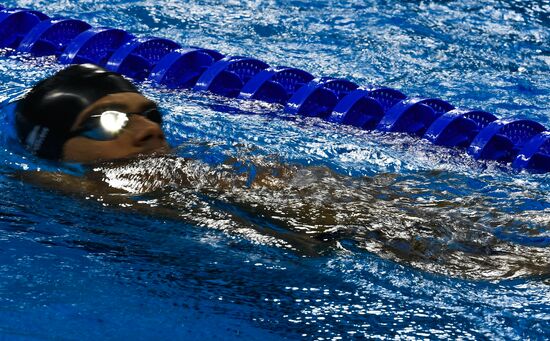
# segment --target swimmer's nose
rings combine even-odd
[[[156,123],[144,118],[140,118],[138,128],[134,136],[134,145],[137,147],[156,147],[161,146],[165,144],[165,137],[163,132],[160,126]]]

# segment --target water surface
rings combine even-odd
[[[198,179],[224,179],[235,170],[223,168],[227,162],[247,176],[251,170],[275,164],[289,165],[298,175],[271,191],[239,184],[231,190],[219,191],[209,182],[196,186],[162,186],[154,192],[128,195],[128,199],[143,206],[168,208],[177,216],[153,214],[94,196],[70,195],[38,187],[13,177],[15,171],[58,170],[19,151],[6,137],[9,131],[2,115],[0,227],[0,332],[10,338],[159,338],[211,339],[223,335],[228,339],[342,339],[372,337],[534,339],[547,337],[550,329],[549,262],[550,215],[549,176],[514,172],[502,165],[475,161],[460,151],[450,151],[411,137],[362,131],[316,120],[285,116],[280,107],[220,98],[188,91],[172,92],[141,83],[142,91],[159,102],[165,113],[165,129],[178,157],[197,160],[189,164],[172,157],[140,160],[104,167],[105,181],[135,192],[136,178],[153,173],[164,179],[190,171]],[[548,74],[549,58],[548,1],[458,1],[384,2],[289,1],[189,2],[116,2],[8,1],[4,6],[32,8],[101,25],[124,28],[133,34],[167,37],[185,44],[217,49],[226,54],[255,56],[271,64],[296,66],[318,75],[343,77],[362,84],[375,83],[394,87],[407,94],[439,97],[459,106],[484,109],[504,118],[530,118],[550,127]],[[51,58],[0,57],[1,99],[11,98],[60,67]],[[287,230],[307,241],[294,246],[282,235]]]

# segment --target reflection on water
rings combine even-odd
[[[550,274],[550,249],[534,244],[521,245],[507,240],[500,231],[510,231],[543,238],[550,223],[549,209],[526,211],[518,215],[508,209],[514,205],[489,195],[485,196],[471,186],[479,188],[480,184],[450,173],[434,171],[410,175],[382,174],[371,177],[352,177],[339,174],[326,167],[283,164],[270,157],[237,157],[215,164],[173,156],[162,156],[99,165],[89,176],[90,181],[100,181],[114,188],[133,194],[124,203],[116,202],[125,206],[154,207],[149,213],[176,216],[200,226],[221,229],[230,233],[238,233],[260,243],[292,248],[299,253],[315,255],[331,252],[368,252],[431,272],[473,279],[495,279]],[[516,193],[516,201],[520,195],[527,197],[534,194],[530,193]],[[102,200],[110,201],[109,196],[103,195]]]
[[[548,339],[549,323],[549,175],[515,174],[494,164],[477,162],[462,152],[439,148],[421,140],[396,134],[392,136],[283,115],[282,109],[251,102],[221,99],[192,91],[170,92],[144,82],[139,88],[165,110],[164,129],[172,145],[202,140],[205,145],[179,149],[177,154],[196,161],[172,157],[135,160],[130,163],[103,165],[86,185],[78,178],[64,183],[98,203],[33,188],[6,175],[21,170],[58,169],[18,152],[4,137],[5,124],[1,125],[0,238],[0,330],[16,338],[81,338],[88,332],[91,338],[141,339],[145,338],[212,339],[238,330],[234,339],[261,340],[277,339],[426,338],[475,339]],[[167,37],[186,45],[217,49],[226,54],[255,56],[273,66],[287,64],[323,76],[343,77],[363,85],[375,83],[396,88],[411,96],[439,97],[461,107],[485,109],[503,118],[526,117],[549,126],[548,43],[547,1],[321,1],[141,1],[10,1],[2,2],[5,7],[31,7],[52,15],[81,19],[95,26],[123,28],[137,35]],[[0,62],[0,99],[9,99],[62,66],[49,57],[4,56]],[[270,174],[281,162],[266,155],[276,155],[289,164],[281,174]],[[524,278],[511,280],[467,281],[431,273],[475,279]],[[257,148],[241,155],[235,144]],[[268,332],[245,332],[252,325]]]

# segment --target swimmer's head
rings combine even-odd
[[[36,84],[28,94],[18,102],[15,111],[15,121],[18,137],[28,150],[41,157],[56,160],[90,163],[96,161],[118,159],[145,153],[164,150],[168,147],[160,127],[161,117],[155,103],[141,95],[133,84],[121,76],[91,64],[71,66]]]

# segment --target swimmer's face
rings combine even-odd
[[[168,151],[169,147],[159,124],[142,115],[136,114],[129,114],[127,123],[122,130],[111,139],[107,140],[98,140],[78,135],[66,141],[63,148],[63,161],[86,163],[132,157],[142,154],[163,153]],[[138,93],[125,92],[107,95],[94,102],[80,113],[71,130],[75,132],[80,131],[89,119],[100,112],[110,108],[116,108],[115,110],[127,113],[141,113],[156,107],[155,103]]]

